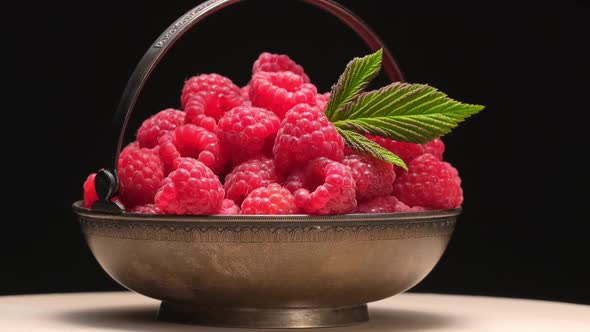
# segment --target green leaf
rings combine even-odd
[[[342,137],[347,147],[354,150],[370,155],[377,158],[394,164],[400,166],[406,170],[407,170],[407,166],[402,159],[388,150],[382,147],[376,143],[357,133],[352,131],[338,128],[336,128],[338,132]]]
[[[333,115],[347,103],[354,99],[368,84],[378,73],[381,67],[382,53],[382,49],[374,53],[361,58],[355,58],[347,64],[346,68],[336,84],[331,87],[331,96],[324,112],[331,121]]]
[[[337,128],[363,134],[376,135],[400,141],[416,143],[424,143],[448,133],[461,122],[470,116],[483,110],[484,106],[461,103],[450,98],[445,94],[427,85],[396,82],[378,90],[360,94],[356,99],[345,105],[330,119]]]

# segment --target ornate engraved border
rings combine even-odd
[[[449,235],[453,232],[456,221],[455,217],[411,223],[383,223],[360,225],[330,226],[332,225],[312,226],[274,225],[270,226],[264,225],[199,226],[195,225],[161,225],[150,223],[129,223],[98,220],[80,217],[81,229],[86,235],[93,236],[140,240],[165,241],[174,241],[220,243],[231,242],[237,243],[316,242],[367,241],[430,237]]]

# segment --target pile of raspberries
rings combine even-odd
[[[424,145],[402,142],[376,136],[368,138],[402,158],[408,167],[407,171],[390,163],[347,149],[332,123],[325,116],[324,109],[330,97],[329,93],[319,93],[302,68],[286,55],[262,53],[254,63],[250,82],[241,88],[226,77],[216,74],[201,74],[185,81],[180,98],[181,109],[165,109],[145,120],[136,133],[136,140],[125,147],[118,161],[119,192],[115,199],[122,203],[128,212],[150,214],[196,215],[279,214],[301,214],[326,215],[356,213],[383,213],[451,209],[460,206],[463,200],[460,178],[456,169],[443,160],[444,144],[439,138]],[[84,183],[84,206],[90,209],[97,196],[92,173]]]

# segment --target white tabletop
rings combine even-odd
[[[405,293],[369,305],[370,322],[350,327],[321,329],[322,332],[333,331],[423,331],[484,332],[493,331],[544,332],[548,331],[567,332],[590,332],[590,306],[551,302],[484,297],[461,296]],[[88,293],[10,296],[0,297],[0,332],[15,331],[144,331],[148,332],[169,331],[210,331],[223,332],[231,329],[224,329],[166,323],[154,320],[159,301],[128,292],[109,292],[107,293]],[[242,331],[273,331],[271,330],[243,330]]]

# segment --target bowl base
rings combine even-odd
[[[348,307],[322,308],[234,308],[193,306],[181,305],[164,301],[161,305],[157,315],[159,320],[179,323],[223,327],[262,328],[307,328],[345,326],[366,322],[369,318],[366,304]]]

